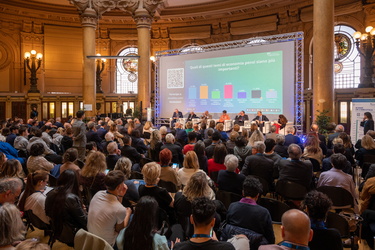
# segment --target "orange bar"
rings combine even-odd
[[[200,99],[208,99],[208,86],[200,86]]]

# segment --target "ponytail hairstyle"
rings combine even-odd
[[[70,148],[66,150],[63,156],[63,163],[70,162],[74,162],[78,157],[78,152],[76,148]]]
[[[39,181],[46,181],[48,178],[48,172],[42,170],[38,170],[32,173],[31,173],[27,176],[27,180],[24,192],[20,199],[18,206],[20,210],[20,211],[24,211],[24,208],[27,198],[32,195],[35,191],[39,191],[40,190],[35,190],[35,188]]]

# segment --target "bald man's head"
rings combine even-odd
[[[299,210],[295,209],[291,209],[284,213],[282,217],[282,235],[283,239],[291,242],[304,245],[308,245],[308,242],[312,239],[313,231],[311,230],[309,217],[303,212]]]

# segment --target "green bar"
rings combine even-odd
[[[211,98],[214,99],[220,99],[220,91],[212,91],[211,94]]]

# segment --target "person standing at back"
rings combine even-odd
[[[78,153],[78,159],[82,161],[84,161],[85,157],[86,145],[87,140],[86,135],[86,126],[83,120],[85,118],[85,114],[84,111],[79,110],[81,111],[77,111],[76,115],[77,119],[72,126],[73,134],[73,147],[77,149]]]

